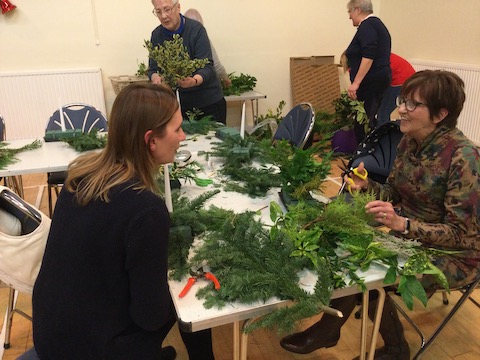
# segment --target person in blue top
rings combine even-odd
[[[218,122],[226,123],[226,106],[221,83],[215,71],[210,40],[204,27],[200,22],[184,17],[180,12],[180,5],[177,0],[151,0],[154,7],[153,13],[160,21],[161,25],[154,29],[151,35],[151,42],[153,46],[161,45],[166,41],[172,40],[174,34],[179,34],[183,39],[183,43],[192,59],[208,59],[209,63],[204,67],[197,70],[193,75],[178,81],[181,110],[183,118],[187,118],[186,112],[197,108],[206,116],[210,115]],[[162,75],[157,63],[153,59],[149,59],[149,77],[154,84],[162,84]]]
[[[345,52],[350,70],[350,76],[351,84],[347,90],[350,98],[364,101],[365,110],[369,119],[371,129],[373,130],[376,126],[376,115],[382,99],[383,95],[389,86],[391,82],[390,53],[391,55],[391,38],[388,30],[381,20],[377,17],[373,15],[373,8],[371,0],[350,0],[347,5],[349,16],[354,26],[359,28]],[[361,142],[365,136],[363,125],[355,123],[354,128],[357,142]]]

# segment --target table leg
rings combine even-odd
[[[240,134],[241,138],[244,138],[245,132],[246,113],[246,102],[244,99],[242,102],[242,108],[241,123]]]
[[[240,325],[239,321],[235,321],[233,324],[233,360],[240,360]]]
[[[255,99],[255,108],[254,105],[254,100],[251,100],[252,114],[253,120],[253,124],[255,125],[257,124],[258,112],[258,99]]]
[[[374,320],[374,324],[371,337],[370,349],[369,352],[368,360],[373,360],[375,352],[378,334],[382,316],[383,312],[384,304],[386,296],[385,290],[382,288],[377,289],[378,293],[378,297],[376,310]],[[368,314],[368,308],[367,311]]]
[[[369,296],[369,291],[365,291],[362,295],[362,309],[361,332],[360,353],[360,360],[365,360],[366,352],[366,331],[368,318]]]
[[[17,176],[4,177],[5,182],[5,186],[8,187],[14,192],[22,198],[24,198],[23,184],[23,180],[21,175]]]

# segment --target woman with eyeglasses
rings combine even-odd
[[[221,83],[215,71],[210,40],[205,29],[201,23],[186,17],[180,13],[180,5],[177,0],[151,0],[154,7],[153,13],[159,20],[161,24],[152,31],[151,38],[151,43],[155,47],[173,39],[173,35],[178,34],[183,38],[183,42],[191,59],[208,59],[209,63],[204,67],[197,70],[193,75],[178,81],[181,110],[183,118],[187,118],[187,112],[197,109],[201,111],[204,116],[211,116],[216,121],[226,124],[226,104]],[[162,84],[162,75],[157,63],[150,57],[148,75],[154,84]]]
[[[172,346],[162,347],[162,343],[177,320],[167,281],[170,217],[164,201],[156,192],[155,175],[162,164],[173,162],[177,149],[186,136],[181,128],[182,120],[178,102],[172,90],[162,85],[144,84],[132,84],[121,91],[114,101],[109,121],[108,141],[104,150],[79,156],[69,167],[67,179],[57,201],[43,261],[33,292],[33,335],[34,345],[40,359],[61,360],[150,360],[155,359],[174,360],[176,352]],[[191,359],[204,360],[214,359],[210,331],[187,333],[179,329]]]
[[[390,201],[376,200],[366,204],[366,211],[374,215],[377,222],[386,226],[397,236],[418,240],[426,246],[441,249],[458,251],[454,254],[439,256],[432,261],[445,275],[450,288],[456,288],[470,284],[480,276],[480,156],[478,147],[457,128],[457,121],[465,100],[464,83],[455,73],[439,70],[425,70],[413,74],[403,85],[397,103],[400,116],[400,129],[404,135],[398,146],[397,155],[391,172],[385,184],[380,184],[368,179],[364,180],[353,174],[349,175],[354,182],[352,189],[373,192]],[[331,301],[331,306],[343,312],[344,318],[338,318],[324,313],[321,320],[303,332],[287,336],[280,344],[291,352],[308,353],[319,348],[334,346],[339,341],[341,328],[357,304],[356,295]],[[410,353],[396,309],[387,294],[380,327],[385,346],[375,352],[375,359],[410,359]],[[428,297],[440,288],[433,275],[424,275],[421,281]],[[369,316],[373,318],[376,301],[370,301]],[[362,174],[364,169],[361,163],[357,171]]]

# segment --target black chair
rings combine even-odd
[[[421,344],[420,348],[417,352],[412,359],[416,360],[424,353],[435,340],[444,328],[465,302],[468,298],[478,307],[480,307],[480,304],[470,297],[473,291],[476,289],[480,282],[480,278],[465,286],[458,289],[451,289],[454,290],[458,290],[462,292],[462,295],[458,301],[454,305],[442,322],[439,325],[431,336],[426,340],[425,336],[419,327],[415,323],[408,315],[406,311],[392,298],[393,303],[400,313],[404,316],[407,321],[413,328],[421,338]]]
[[[12,177],[7,177],[3,178],[4,185],[7,187],[11,188],[13,190],[22,197],[23,197],[23,184],[22,177],[20,176],[10,176]],[[0,113],[0,141],[5,141],[6,139],[6,125],[3,117]],[[0,181],[1,183],[2,179],[0,176]]]
[[[404,134],[400,130],[400,125],[398,120],[384,124],[370,133],[359,145],[353,156],[349,160],[348,164],[344,165],[344,170],[342,174],[342,185],[338,194],[344,192],[345,187],[344,176],[363,162],[368,172],[368,177],[373,180],[380,183],[385,183],[392,168],[397,152],[397,147]],[[347,201],[350,201],[350,194],[345,192]]]
[[[300,103],[293,108],[282,120],[278,126],[278,128],[273,137],[273,140],[288,140],[293,145],[300,148],[310,145],[307,143],[311,136],[315,120],[315,114],[312,105],[309,103]]]
[[[400,130],[400,126],[399,121],[392,121],[381,126],[370,133],[359,145],[356,151],[350,160],[347,166],[347,171],[356,167],[363,161],[369,174],[369,178],[384,184],[393,166],[397,151],[397,147],[403,135]]]
[[[6,313],[5,336],[4,348],[9,349],[13,315],[16,313],[30,320],[32,319],[30,315],[15,307],[15,296],[16,292],[31,294],[35,280],[39,271],[51,223],[50,219],[34,207],[25,201],[8,188],[0,186],[0,280],[9,287],[9,294]]]
[[[3,117],[0,113],[0,141],[4,141],[6,139],[5,122]]]
[[[62,130],[62,118],[66,130],[78,129],[85,133],[89,133],[94,128],[101,132],[106,132],[108,129],[108,124],[104,115],[97,109],[90,105],[78,103],[69,104],[62,107],[62,114],[60,113],[60,109],[56,110],[50,118],[46,126],[46,131],[58,130]],[[66,172],[55,172],[53,173],[48,173],[47,181],[48,185],[49,217],[52,217],[53,209],[52,190],[54,190],[58,198],[59,192],[59,187],[62,186],[66,178]]]
[[[34,347],[33,347],[18,357],[16,360],[40,360],[40,359]]]

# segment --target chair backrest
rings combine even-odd
[[[8,188],[0,186],[0,218],[1,222],[0,231],[0,280],[16,290],[28,293],[32,292],[33,286],[39,271],[43,256],[48,235],[50,228],[51,220],[40,211],[14,193]]]
[[[347,165],[347,169],[355,168],[363,161],[371,179],[381,183],[385,182],[392,168],[397,152],[397,147],[403,135],[400,130],[399,121],[393,121],[383,125],[371,132],[359,146]]]
[[[62,115],[65,126],[65,129],[80,129],[85,133],[89,133],[94,128],[98,129],[98,131],[108,131],[108,124],[104,115],[94,107],[87,104],[75,103],[62,106],[62,114],[60,114],[60,109],[56,110],[47,122],[46,131],[51,130],[62,130]]]
[[[6,139],[6,135],[5,122],[3,117],[0,113],[0,141],[5,141]]]
[[[312,105],[309,103],[300,103],[293,108],[283,119],[280,123],[277,130],[272,140],[288,140],[293,145],[300,148],[304,147],[311,134],[315,120],[315,114]]]

